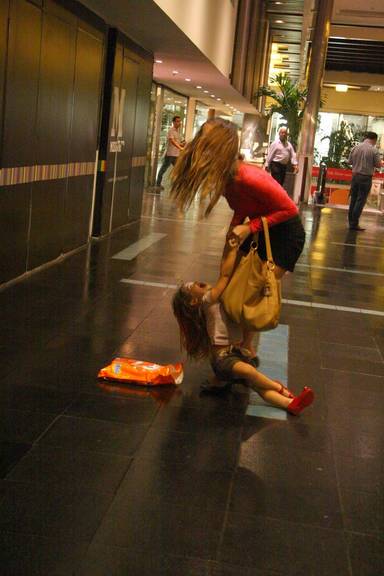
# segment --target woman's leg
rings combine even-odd
[[[292,398],[286,396],[280,393],[281,388],[281,384],[277,383],[258,371],[253,367],[245,362],[239,361],[233,366],[232,371],[234,377],[244,379],[251,388],[260,394],[260,396],[270,404],[279,408],[286,409],[292,401]]]

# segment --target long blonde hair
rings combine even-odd
[[[210,202],[205,212],[206,216],[210,213],[224,191],[229,180],[233,175],[239,144],[238,139],[237,126],[231,122],[218,118],[205,123],[194,138],[181,153],[174,168],[172,177],[171,196],[176,199],[180,208],[187,209],[190,205],[198,192],[200,192],[200,199],[209,198]]]

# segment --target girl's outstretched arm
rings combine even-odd
[[[233,272],[235,265],[238,253],[238,248],[239,242],[232,238],[227,241],[224,250],[220,268],[220,276],[218,280],[214,286],[211,291],[210,299],[212,303],[219,300],[229,281]]]

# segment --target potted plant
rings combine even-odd
[[[279,113],[286,121],[288,126],[290,137],[290,141],[296,150],[297,146],[307,93],[307,89],[300,87],[298,83],[293,82],[285,73],[279,73],[272,77],[273,86],[261,86],[255,94],[255,99],[261,96],[268,96],[275,102],[265,110],[269,118],[274,112]]]

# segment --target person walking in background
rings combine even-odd
[[[167,147],[164,159],[161,167],[157,177],[156,186],[159,188],[163,188],[162,184],[162,180],[163,176],[169,167],[170,166],[175,164],[180,152],[184,147],[182,143],[180,134],[181,120],[181,116],[174,116],[172,120],[172,125],[168,132],[167,137]]]
[[[347,162],[352,165],[352,178],[350,192],[350,202],[348,216],[350,230],[359,231],[364,231],[365,229],[359,226],[359,220],[370,191],[372,183],[372,176],[375,168],[380,168],[383,164],[381,160],[379,151],[376,146],[378,135],[373,132],[367,132],[363,141],[352,149]]]
[[[272,177],[281,185],[283,186],[288,164],[289,162],[293,165],[295,174],[297,171],[297,159],[295,151],[292,145],[288,140],[288,132],[287,127],[284,126],[279,129],[279,138],[270,146],[266,161],[266,170],[270,172]]]

